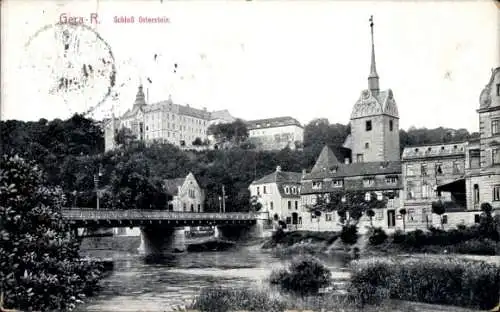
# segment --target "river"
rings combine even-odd
[[[287,265],[289,259],[280,259],[260,250],[257,246],[243,247],[236,250],[220,252],[206,252],[177,254],[174,259],[160,263],[147,263],[141,255],[121,252],[97,251],[86,252],[86,254],[97,257],[112,257],[115,263],[114,272],[100,283],[104,287],[96,296],[86,299],[86,303],[79,306],[77,311],[97,312],[130,311],[173,311],[177,307],[184,307],[190,304],[203,287],[214,285],[233,288],[240,287],[258,287],[262,284],[267,284],[266,280],[273,269]],[[333,278],[339,283],[348,278],[349,273],[346,268],[348,259],[331,258],[325,259],[325,264],[331,269]]]

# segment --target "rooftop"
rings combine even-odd
[[[283,117],[280,117],[264,119],[255,120],[247,121],[246,123],[249,130],[253,129],[264,128],[282,127],[283,126],[294,125],[298,126],[302,128],[302,126],[299,121],[298,121],[294,118],[287,116]]]
[[[457,143],[433,144],[418,146],[405,147],[403,151],[402,158],[403,160],[415,158],[441,157],[446,156],[465,155],[465,149],[469,143],[466,142],[461,142]]]

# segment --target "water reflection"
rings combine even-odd
[[[279,259],[257,249],[242,249],[220,252],[211,252],[176,254],[160,258],[147,258],[137,255],[118,252],[100,251],[91,252],[91,256],[113,258],[115,262],[114,272],[102,282],[103,288],[99,294],[80,307],[77,311],[171,311],[176,307],[189,305],[202,288],[212,285],[233,287],[252,287],[265,282],[272,270],[287,264],[288,259]],[[340,280],[347,278],[348,274],[345,268],[347,260],[339,258],[327,258],[325,263],[332,271],[333,277]]]

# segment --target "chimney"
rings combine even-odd
[[[277,166],[276,168],[276,172],[281,172],[281,166]]]

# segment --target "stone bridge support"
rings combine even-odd
[[[138,252],[144,255],[161,255],[175,251],[184,251],[186,247],[185,244],[185,232],[184,227],[179,228],[160,226],[147,226],[145,227],[141,227],[141,243]]]
[[[252,224],[243,225],[239,224],[233,224],[221,225],[215,226],[215,237],[226,240],[242,240],[254,238],[259,238],[268,237],[272,235],[272,229],[267,229],[269,228],[265,226],[268,221],[267,218],[265,219],[258,219]]]

